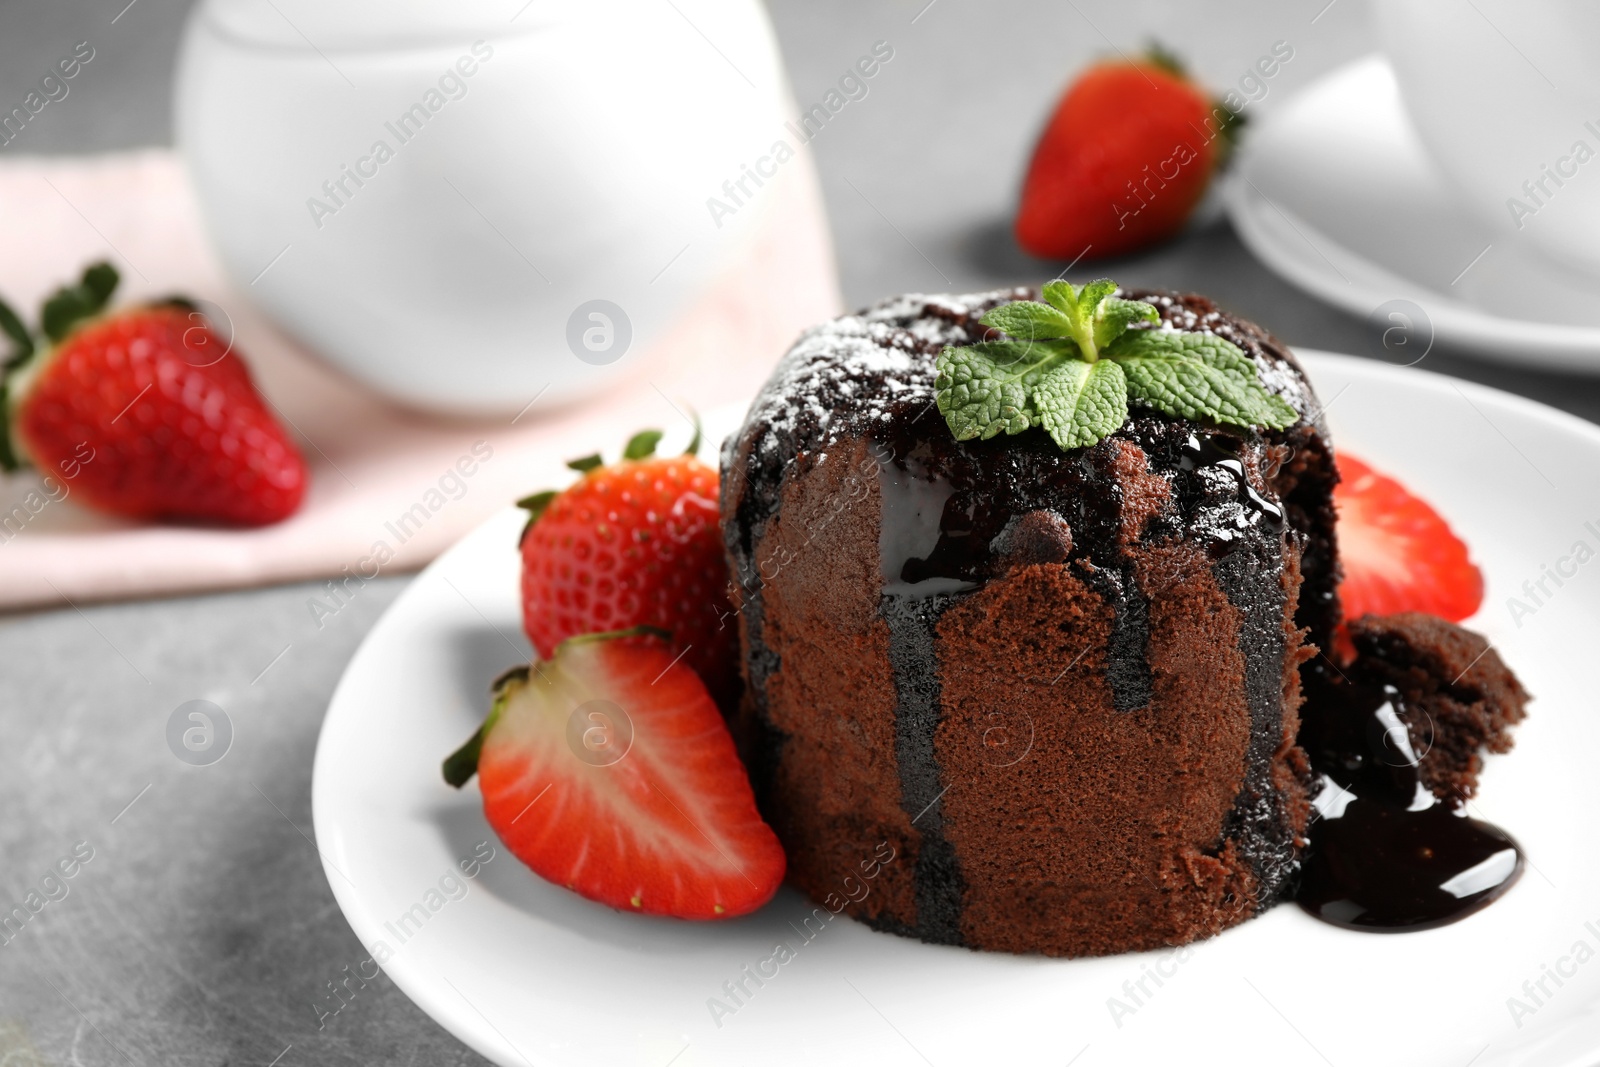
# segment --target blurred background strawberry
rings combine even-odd
[[[1128,254],[1173,237],[1183,228],[1228,156],[1244,119],[1194,83],[1176,56],[1153,44],[1141,58],[1098,61],[1076,76],[1062,96],[1034,150],[1024,181],[1015,227],[1017,241],[1028,252],[1038,257],[1086,261]]]

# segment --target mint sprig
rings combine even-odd
[[[1237,346],[1215,335],[1149,328],[1161,322],[1156,308],[1147,302],[1115,298],[1116,283],[1104,278],[1077,289],[1063,280],[1045,284],[1042,301],[1018,301],[995,308],[979,319],[984,325],[1002,331],[1009,339],[946,347],[937,358],[936,401],[957,440],[1016,434],[1041,425],[1063,450],[1091,445],[1120,427],[1127,420],[1130,400],[1176,417],[1249,427],[1283,429],[1299,419],[1295,409],[1262,386],[1255,364]]]

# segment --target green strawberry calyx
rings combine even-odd
[[[657,446],[665,434],[660,429],[646,429],[634,434],[625,445],[621,457],[623,461],[642,461],[655,456]],[[529,516],[519,537],[519,545],[549,506],[561,494],[560,490],[543,490],[518,499],[517,506],[527,511]],[[598,452],[567,461],[566,466],[582,475],[605,466],[603,456]],[[694,433],[683,455],[697,455],[703,439],[701,420],[696,412],[692,417]]]
[[[26,465],[25,453],[13,433],[14,414],[32,381],[47,363],[50,353],[82,322],[99,316],[107,307],[119,281],[119,274],[108,262],[97,262],[85,269],[78,283],[60,288],[43,303],[40,316],[40,337],[36,337],[10,306],[0,300],[0,333],[11,343],[11,350],[0,364],[0,471],[13,472]]]
[[[41,310],[40,323],[41,331],[54,344],[59,344],[81,322],[95,317],[105,310],[120,280],[117,271],[108,263],[102,261],[88,266],[77,284],[60,288],[46,300]]]
[[[1298,411],[1263,386],[1256,365],[1239,347],[1213,334],[1179,331],[1162,326],[1158,310],[1148,302],[1118,298],[1116,283],[1104,278],[1078,288],[1062,280],[1045,284],[1042,301],[1022,300],[995,307],[978,320],[1005,338],[943,348],[936,362],[935,400],[956,440],[984,439],[1042,427],[1062,450],[1091,446],[1123,425],[1132,402],[1177,417],[1244,427],[1284,429],[1298,421]]]

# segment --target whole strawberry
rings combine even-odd
[[[46,301],[41,316],[41,344],[9,308],[0,303],[0,327],[16,347],[0,379],[0,468],[14,470],[28,462],[42,471],[68,477],[77,497],[100,509],[134,518],[195,520],[240,525],[263,525],[281,520],[299,508],[308,476],[300,452],[265,406],[238,354],[218,339],[195,308],[183,300],[105,311],[119,278],[109,263],[88,267],[78,285],[63,288]]]
[[[645,625],[670,633],[675,649],[703,680],[720,706],[730,711],[739,691],[736,635],[727,591],[729,580],[719,528],[718,472],[695,458],[699,433],[684,456],[658,457],[653,453],[662,433],[651,430],[632,437],[620,462],[606,465],[597,454],[567,464],[583,476],[567,490],[538,493],[519,502],[531,515],[521,538],[523,626],[541,657],[549,658],[562,641],[575,636]]]
[[[1242,119],[1208,97],[1186,74],[1174,58],[1154,47],[1144,59],[1098,62],[1080,75],[1064,93],[1036,147],[1026,177],[1014,232],[1023,249],[1036,256],[1060,259],[1098,259],[1130,253],[1173,236],[1183,227],[1227,154]]]

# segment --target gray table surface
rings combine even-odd
[[[335,906],[311,840],[310,772],[318,727],[333,688],[356,645],[409,579],[381,578],[318,631],[305,607],[311,585],[0,615],[0,912],[44,889],[58,895],[0,947],[0,1065],[483,1063],[381,977],[321,1027],[313,1004],[363,951]],[[1059,270],[1018,253],[1005,226],[1028,146],[1065,75],[1089,54],[1136,46],[1153,33],[1185,53],[1211,85],[1230,85],[1280,38],[1296,51],[1259,106],[1270,107],[1300,84],[1371,47],[1360,0],[1258,0],[1212,3],[1149,0],[1115,6],[957,0],[772,0],[770,5],[799,100],[810,104],[875,40],[889,40],[896,54],[870,89],[815,141],[848,301],[859,304],[904,289],[962,289],[1039,280]],[[42,64],[87,38],[98,53],[70,93],[1,152],[79,153],[170,142],[168,82],[187,0],[5,0],[0,3],[0,105],[21,101]],[[1364,323],[1306,297],[1257,264],[1220,218],[1167,247],[1114,265],[1118,281],[1203,290],[1297,344],[1361,353],[1374,343]],[[1600,380],[1508,369],[1435,347],[1425,366],[1532,396],[1592,419],[1600,417]],[[208,768],[183,765],[169,752],[164,733],[171,711],[192,698],[213,701],[230,715],[237,737],[226,759]],[[44,882],[74,847],[94,853],[70,881]]]

